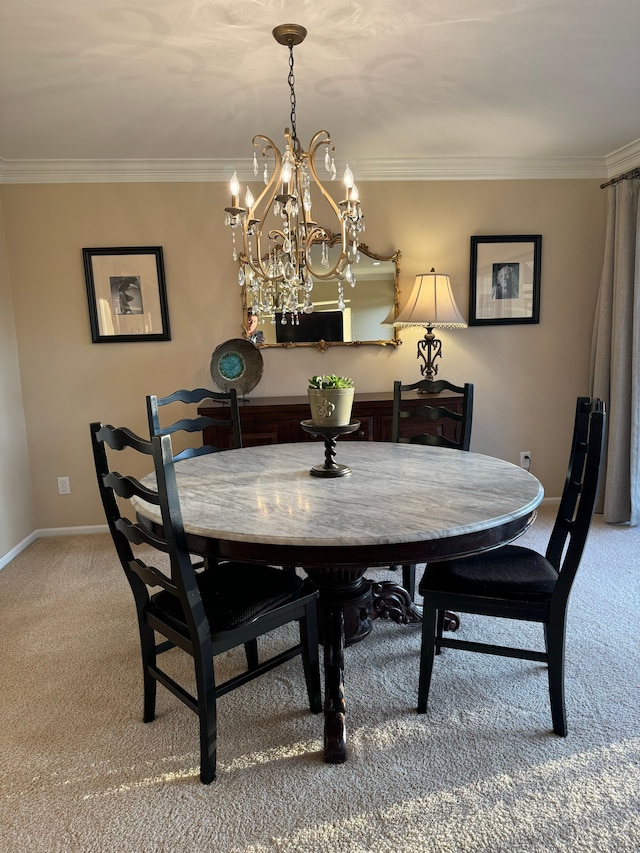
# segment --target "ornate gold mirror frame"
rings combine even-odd
[[[398,313],[399,292],[398,288],[400,249],[386,256],[373,252],[366,244],[360,244],[361,262],[353,267],[357,278],[355,288],[345,288],[346,309],[341,313],[334,304],[336,294],[335,281],[316,282],[312,293],[314,313],[299,315],[299,325],[281,324],[280,317],[273,323],[268,320],[257,326],[253,335],[250,334],[250,320],[248,316],[246,287],[242,287],[242,326],[244,337],[255,342],[259,348],[276,348],[314,347],[323,352],[334,346],[359,346],[368,345],[397,347],[400,342],[396,327],[390,325]],[[332,246],[340,239],[340,235],[333,235]],[[382,338],[383,331],[388,331],[388,338]],[[313,340],[302,340],[306,335]]]

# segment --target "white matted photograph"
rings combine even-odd
[[[504,236],[471,236],[471,272],[469,325],[491,325],[529,323],[539,323],[541,268],[541,235],[508,235]]]
[[[170,333],[162,247],[121,247],[117,248],[83,248],[83,255],[92,341],[96,343],[109,342],[158,341],[170,340]]]

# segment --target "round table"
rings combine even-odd
[[[344,441],[340,447],[341,460],[353,471],[347,478],[316,478],[308,474],[318,455],[317,443],[309,442],[261,446],[215,453],[175,463],[177,482],[189,551],[216,559],[247,560],[258,563],[302,567],[320,590],[320,619],[324,650],[325,688],[325,760],[336,764],[346,759],[344,676],[345,609],[361,614],[360,636],[370,631],[370,583],[364,576],[367,568],[446,559],[490,549],[515,539],[531,525],[544,494],[540,481],[524,470],[503,460],[471,452],[443,448],[381,442]],[[158,523],[158,509],[138,501],[135,506],[140,517]]]

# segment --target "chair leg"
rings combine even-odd
[[[205,647],[194,651],[194,660],[197,690],[199,727],[200,757],[200,779],[203,784],[208,784],[214,780],[216,775],[217,733],[217,716],[213,657],[210,645],[205,643]]]
[[[545,637],[547,645],[548,678],[552,720],[554,733],[565,738],[567,734],[567,726],[564,681],[565,634],[566,620],[562,618],[561,622],[550,621],[545,627]]]
[[[154,631],[145,623],[139,617],[139,624],[143,670],[143,721],[147,723],[155,720],[155,711],[157,687],[157,680],[151,675],[149,667],[156,667],[156,648]]]
[[[249,670],[256,669],[259,663],[257,640],[258,639],[254,638],[248,641],[244,645],[245,653],[247,664]]]
[[[320,670],[319,666],[317,605],[315,600],[305,606],[305,616],[299,620],[300,639],[303,647],[302,652],[303,666],[309,702],[309,706],[312,713],[318,713],[322,710]]]
[[[435,654],[441,654],[441,642],[443,635],[445,620],[447,613],[444,609],[439,609],[437,613],[436,639],[435,640]]]
[[[422,713],[426,712],[434,659],[436,624],[436,614],[440,612],[425,602],[423,610],[422,638],[420,656],[419,684],[417,712]]]
[[[415,601],[415,589],[416,585],[415,576],[415,565],[411,564],[402,565],[402,584],[404,588],[409,594],[411,601]]]

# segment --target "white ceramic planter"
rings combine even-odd
[[[355,388],[310,389],[308,391],[312,423],[317,426],[344,426],[350,423]]]

